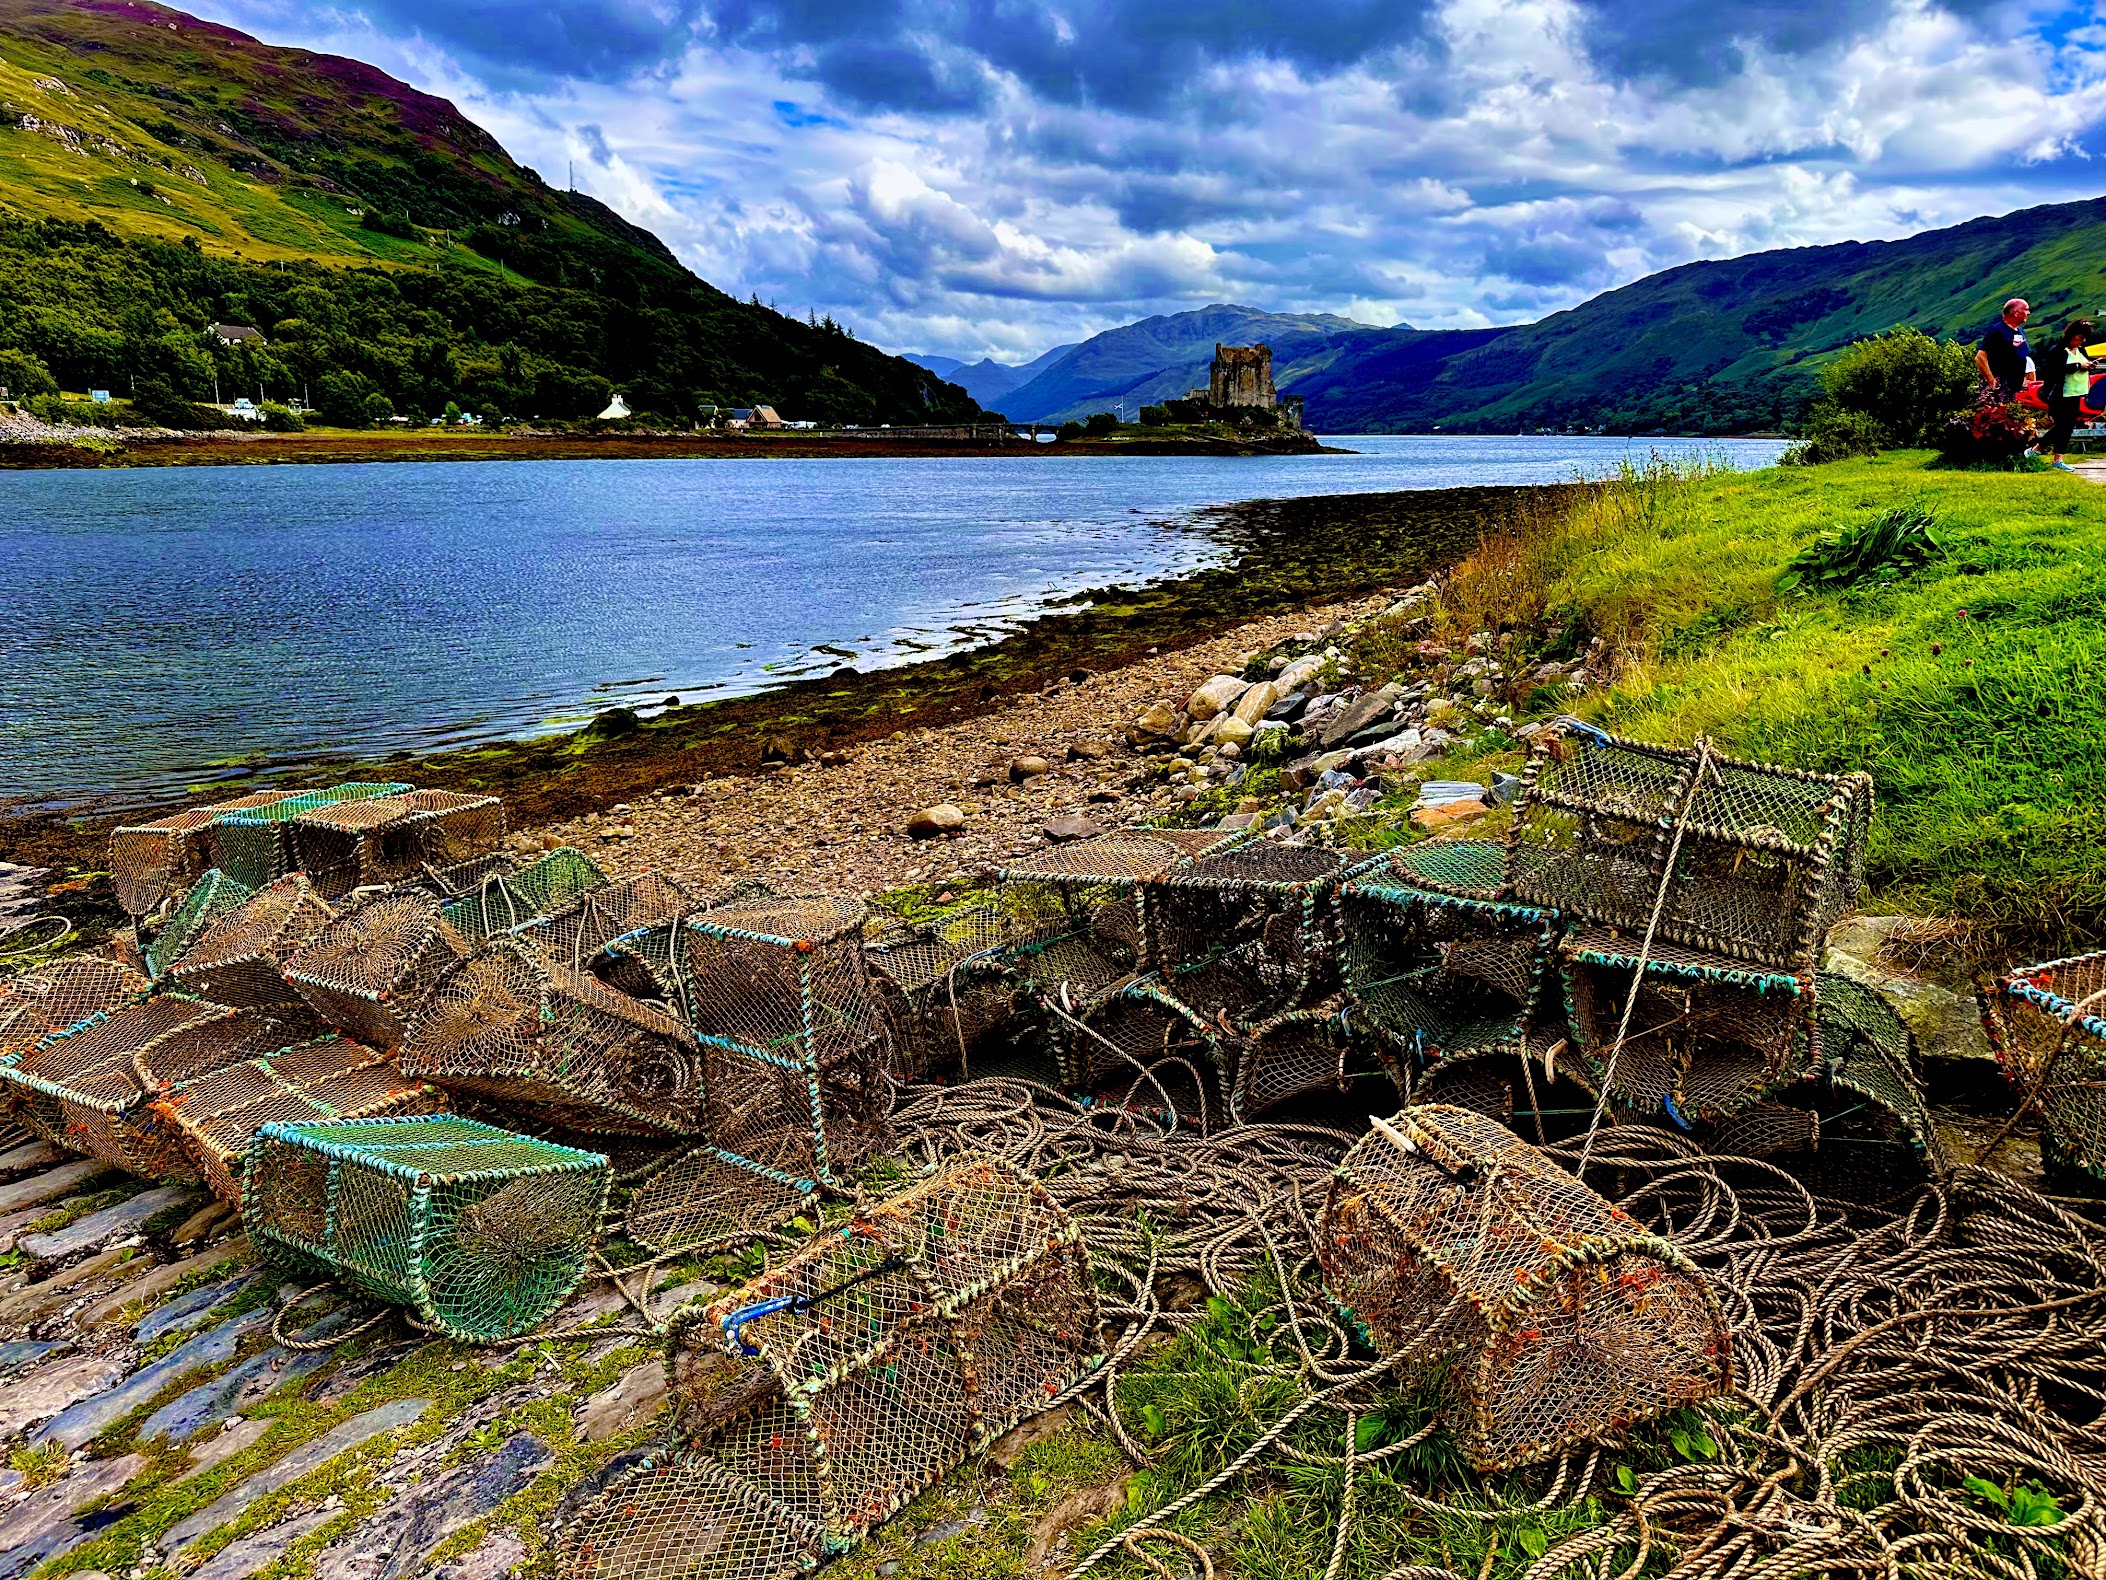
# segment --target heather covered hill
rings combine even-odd
[[[231,387],[293,394],[335,374],[405,410],[432,410],[450,398],[523,416],[587,416],[619,387],[635,410],[678,418],[701,406],[772,402],[788,416],[837,421],[948,422],[977,414],[972,398],[923,369],[858,342],[836,325],[803,323],[725,294],[688,272],[656,238],[588,197],[552,189],[452,106],[356,61],[273,46],[144,0],[0,0],[0,358],[11,347],[67,389],[129,389],[143,377],[168,379],[178,396],[207,398],[215,366]],[[205,330],[219,320],[262,328],[267,348],[222,348]],[[9,361],[18,394],[36,373]]]

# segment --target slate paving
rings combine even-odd
[[[109,1532],[112,1557],[75,1555],[69,1563],[127,1575],[166,1568],[190,1580],[245,1580],[344,1514],[341,1492],[381,1498],[350,1530],[293,1567],[300,1580],[502,1580],[527,1565],[537,1541],[500,1510],[544,1477],[559,1473],[571,1508],[576,1475],[595,1487],[605,1455],[625,1466],[664,1409],[662,1365],[651,1342],[626,1333],[542,1350],[468,1349],[387,1323],[339,1348],[290,1348],[271,1337],[278,1306],[305,1279],[256,1267],[238,1219],[199,1228],[180,1247],[170,1227],[198,1202],[195,1190],[156,1187],[33,1239],[35,1264],[0,1276],[0,1580],[24,1580]],[[0,1131],[1,1200],[39,1219],[89,1189],[123,1181],[100,1164],[53,1152]],[[580,1288],[549,1325],[634,1327],[640,1314],[609,1282]],[[375,1308],[361,1301],[286,1322],[306,1342],[360,1326]],[[655,1322],[718,1286],[675,1276],[641,1298]],[[61,1479],[39,1489],[8,1458],[24,1448],[72,1452],[72,1464],[21,1459]],[[323,1430],[281,1417],[294,1403],[333,1411]],[[560,1472],[568,1447],[600,1443],[605,1454]],[[614,1373],[599,1362],[639,1342],[648,1354]],[[228,1536],[268,1498],[273,1512],[260,1528]],[[333,1473],[354,1456],[358,1466],[347,1483]],[[546,1421],[569,1419],[568,1435],[552,1436]],[[203,1480],[187,1501],[167,1495]],[[553,1417],[529,1411],[547,1401],[559,1407]]]

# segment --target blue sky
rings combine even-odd
[[[661,235],[698,272],[727,290],[833,315],[885,348],[1017,360],[1132,318],[1223,301],[1438,328],[1528,321],[1665,266],[1774,247],[1899,236],[1991,212],[2106,193],[2106,6],[1922,0],[1211,0],[203,0],[188,8],[274,41],[356,55],[455,102],[555,183],[567,178]]]

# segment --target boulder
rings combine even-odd
[[[1151,737],[1168,737],[1178,728],[1176,710],[1167,701],[1157,701],[1144,711],[1134,720],[1132,728],[1138,734]]]
[[[1393,683],[1358,698],[1333,715],[1323,727],[1320,743],[1327,748],[1334,747],[1388,716],[1394,709],[1403,689]]]
[[[1106,832],[1101,825],[1089,817],[1077,814],[1070,814],[1048,820],[1042,827],[1042,831],[1048,839],[1057,843],[1092,838]]]
[[[1903,970],[1886,955],[1888,940],[1910,919],[1898,916],[1853,916],[1838,923],[1828,932],[1823,968],[1877,991],[1911,1030],[1922,1056],[1929,1059],[1991,1060],[1994,1056],[1984,1033],[1968,970],[1959,959],[1912,961],[1910,970]]]
[[[1278,688],[1272,682],[1259,682],[1250,686],[1237,701],[1232,710],[1232,716],[1246,725],[1254,727],[1267,715],[1279,698]]]
[[[1219,745],[1240,747],[1251,739],[1254,733],[1253,724],[1232,713],[1221,718],[1214,727],[1210,739]]]
[[[1273,683],[1281,696],[1299,689],[1314,677],[1323,667],[1328,654],[1317,653],[1304,656],[1288,664],[1275,678]]]
[[[1052,765],[1046,758],[1034,755],[1023,755],[1012,760],[1008,765],[1007,774],[1011,783],[1021,784],[1029,779],[1050,773]]]
[[[1411,821],[1415,826],[1428,831],[1453,827],[1480,819],[1487,811],[1485,803],[1477,799],[1447,801],[1434,805],[1415,806],[1411,814]]]
[[[924,840],[942,835],[954,834],[963,828],[967,817],[962,810],[952,804],[937,804],[916,814],[907,824],[906,831],[914,840]]]
[[[1201,685],[1192,695],[1186,705],[1186,711],[1193,720],[1209,720],[1235,703],[1251,685],[1237,676],[1216,675]]]

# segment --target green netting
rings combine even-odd
[[[143,917],[153,913],[167,895],[194,882],[211,866],[210,836],[213,825],[223,815],[270,804],[290,793],[273,789],[203,806],[189,808],[145,824],[119,827],[112,832],[110,847],[110,878],[119,902],[132,917]]]
[[[1505,883],[1506,850],[1500,842],[1486,840],[1437,840],[1406,846],[1392,853],[1391,864],[1398,879],[1409,886],[1426,888],[1466,898],[1492,898]]]
[[[492,872],[445,907],[445,920],[471,943],[504,933],[549,916],[610,881],[604,871],[585,854],[571,847],[560,847],[511,872]]]
[[[1912,1033],[1885,998],[1873,989],[1840,974],[1822,972],[1815,979],[1821,1065],[1832,1085],[1861,1100],[1838,1106],[1837,1119],[1824,1120],[1823,1129],[1831,1154],[1843,1147],[1863,1149],[1862,1162],[1871,1165],[1881,1142],[1940,1175],[1948,1168],[1921,1077],[1919,1052]]]
[[[247,901],[256,890],[215,868],[201,877],[149,942],[143,954],[150,975],[158,980],[180,956],[221,917]]]
[[[2044,1155],[2106,1180],[2106,951],[2028,966],[2006,981],[2003,993],[1989,999],[1989,1023],[1997,1038],[1997,1056],[2007,1076],[2041,1119]]]
[[[427,1324],[459,1339],[487,1340],[527,1333],[547,1317],[580,1282],[605,1206],[610,1176],[605,1156],[543,1142],[457,1116],[264,1125],[256,1134],[242,1178],[244,1218],[260,1250],[301,1269],[323,1267],[362,1292],[409,1307]]]
[[[288,825],[303,813],[336,803],[400,795],[413,788],[405,783],[353,783],[285,796],[256,807],[222,815],[215,819],[213,833],[219,868],[251,888],[259,888],[292,870]]]

